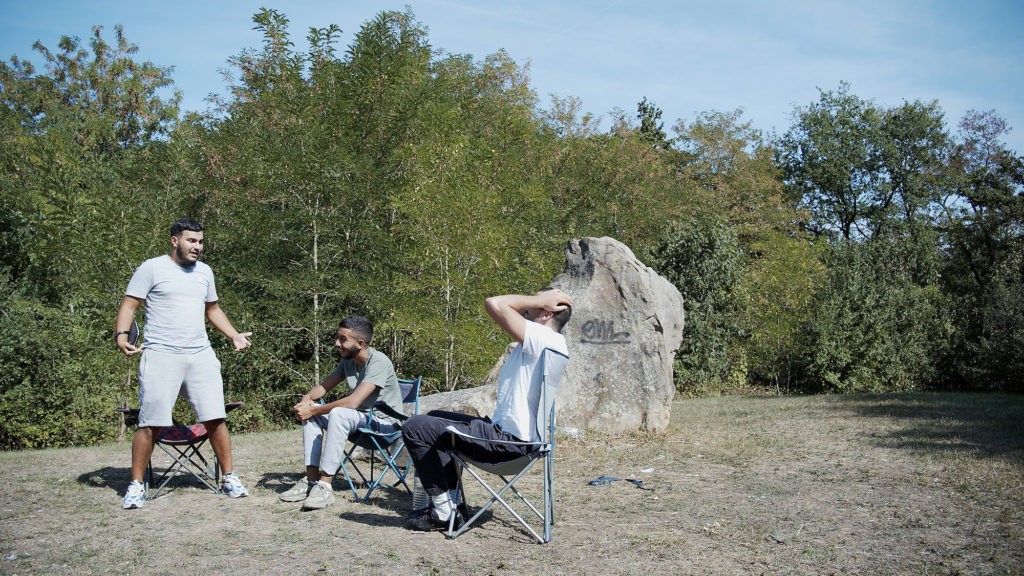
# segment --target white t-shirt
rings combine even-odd
[[[144,329],[144,347],[155,351],[178,353],[190,353],[198,351],[210,345],[206,327],[206,303],[218,301],[212,269],[202,261],[190,266],[181,266],[167,254],[144,261],[135,271],[126,290],[126,295],[145,300]]]
[[[497,399],[493,420],[503,431],[513,434],[521,440],[540,441],[536,433],[536,426],[543,376],[540,366],[543,350],[549,348],[568,355],[567,345],[564,336],[543,325],[527,320],[524,341],[515,347],[499,371]]]

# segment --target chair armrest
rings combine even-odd
[[[453,426],[449,425],[444,429],[448,432],[459,436],[467,440],[482,443],[491,443],[521,446],[532,446],[542,448],[550,444],[546,442],[521,441],[503,440],[482,438],[467,434],[459,430]]]
[[[370,408],[370,416],[373,417],[373,412],[378,410],[382,412],[386,415],[396,419],[400,422],[403,422],[410,417],[397,411],[383,401],[378,399]]]

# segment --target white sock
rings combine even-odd
[[[447,491],[437,496],[432,496],[431,498],[434,508],[435,517],[442,520],[448,519],[454,509],[454,505]]]

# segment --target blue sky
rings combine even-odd
[[[845,80],[855,95],[888,107],[915,100],[938,100],[951,130],[967,110],[996,110],[1015,129],[1004,139],[1010,148],[1024,155],[1024,3],[1013,0],[678,0],[398,0],[394,2],[359,0],[179,0],[172,2],[109,0],[0,0],[0,57],[36,58],[30,46],[37,39],[53,49],[63,34],[87,39],[92,25],[102,25],[109,40],[115,24],[124,24],[127,38],[140,47],[138,58],[174,68],[172,78],[184,95],[183,108],[205,110],[205,96],[226,91],[222,73],[229,57],[262,42],[250,19],[263,5],[287,14],[293,42],[303,51],[308,28],[338,24],[344,31],[338,48],[345,49],[360,26],[382,10],[403,10],[407,4],[428,30],[432,47],[451,53],[472,55],[478,60],[503,48],[520,64],[529,64],[531,83],[546,107],[550,94],[580,97],[585,111],[607,118],[616,107],[631,114],[644,96],[662,109],[666,130],[679,119],[692,120],[700,111],[744,109],[744,118],[764,132],[787,130],[795,106],[806,106],[818,99],[818,89],[834,90]]]

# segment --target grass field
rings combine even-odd
[[[0,573],[5,574],[460,574],[1024,574],[1024,397],[1003,395],[915,394],[892,396],[730,397],[676,401],[668,433],[603,436],[593,432],[560,442],[556,450],[556,523],[553,543],[539,546],[501,510],[458,540],[448,541],[439,533],[411,533],[401,527],[410,502],[407,494],[383,490],[367,504],[354,502],[343,481],[335,481],[339,501],[324,511],[305,512],[276,498],[301,472],[301,442],[298,430],[234,437],[237,469],[253,495],[235,501],[192,486],[180,487],[132,512],[119,508],[130,464],[128,442],[85,448],[0,453]],[[646,491],[624,481],[593,487],[587,481],[601,475],[643,480]]]

